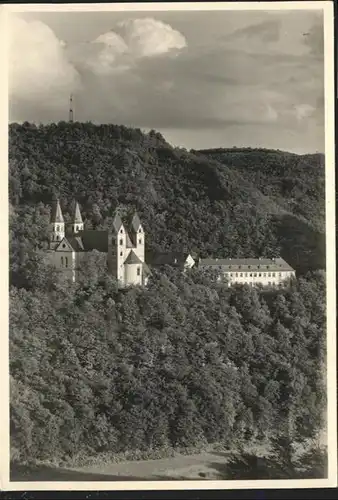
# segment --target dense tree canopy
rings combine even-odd
[[[167,446],[191,446],[203,443],[222,442],[230,447],[247,440],[268,438],[279,433],[284,435],[286,425],[296,440],[314,437],[322,423],[325,394],[323,371],[325,352],[325,320],[323,303],[317,298],[324,295],[325,284],[323,274],[317,273],[300,279],[288,290],[267,294],[245,287],[229,289],[194,271],[185,276],[171,269],[168,273],[154,274],[147,289],[131,288],[123,292],[117,290],[116,283],[103,271],[101,275],[94,271],[74,287],[57,279],[36,284],[34,290],[12,288],[10,294],[11,356],[12,444],[14,456],[24,459],[34,458],[45,459],[70,457],[81,452],[93,455],[98,452],[154,449]]]
[[[322,212],[301,211],[301,198],[292,207],[290,190],[279,187],[292,169],[319,163],[314,177],[303,175],[309,190],[301,183],[304,206],[317,196],[320,205],[323,169],[319,159],[274,153],[281,165],[272,164],[270,153],[244,151],[246,161],[239,167],[236,155],[214,159],[208,154],[171,148],[159,134],[112,126],[62,123],[48,126],[12,125],[10,131],[10,264],[11,268],[10,317],[11,435],[12,459],[68,461],[78,455],[194,446],[220,441],[230,448],[248,441],[284,437],[298,441],[314,437],[323,424],[323,410],[325,406],[325,278],[323,252],[320,241]],[[269,292],[240,286],[229,289],[225,283],[217,283],[206,273],[194,269],[185,274],[169,267],[153,273],[147,288],[133,287],[121,291],[108,273],[102,255],[92,252],[85,261],[86,270],[76,284],[69,283],[52,269],[44,258],[51,199],[60,196],[67,218],[73,198],[79,199],[88,227],[109,227],[117,204],[125,210],[137,208],[146,230],[148,251],[185,249],[196,250],[200,255],[229,256],[276,255],[291,247],[297,254],[299,276],[288,289]],[[269,194],[252,174],[254,164],[273,189]]]

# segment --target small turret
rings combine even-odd
[[[58,244],[65,236],[65,225],[63,216],[59,200],[55,200],[57,201],[53,204],[49,228],[49,233],[50,249],[54,249]]]

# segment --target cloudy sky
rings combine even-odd
[[[63,12],[23,13],[11,15],[9,61],[10,121],[45,122],[67,120],[69,95],[73,92],[75,120],[98,123],[113,123],[160,131],[171,144],[188,148],[247,146],[262,146],[298,152],[324,151],[324,111],[323,20],[321,11],[227,11],[111,12]]]

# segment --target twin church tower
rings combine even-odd
[[[96,251],[106,254],[108,270],[117,280],[121,287],[132,285],[145,285],[147,281],[150,271],[145,261],[145,235],[143,227],[137,213],[135,213],[130,221],[123,221],[118,213],[114,217],[111,230],[87,230],[86,231],[78,202],[75,207],[70,223],[65,224],[59,200],[57,200],[52,208],[49,230],[49,247],[48,254],[50,262],[56,269],[68,273],[74,283],[83,263],[88,252]]]

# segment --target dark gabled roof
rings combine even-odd
[[[67,240],[75,251],[77,252],[84,251],[84,248],[83,243],[81,237],[73,236],[67,236]]]
[[[244,271],[253,270],[278,271],[295,271],[283,258],[269,259],[264,258],[258,259],[249,258],[247,259],[233,259],[229,258],[227,259],[199,259],[199,267],[221,267],[225,270],[240,270]]]
[[[159,253],[150,258],[151,265],[155,267],[158,266],[170,265],[173,266],[183,266],[186,260],[189,255],[189,252],[162,252],[164,253]]]
[[[107,253],[108,251],[109,232],[104,230],[100,231],[94,230],[85,230],[77,233],[78,236],[75,238],[81,238],[83,249],[85,252],[96,250],[100,252],[104,252]]]
[[[142,261],[139,258],[134,252],[135,251],[131,250],[128,256],[124,262],[124,264],[137,264],[141,263],[142,265]]]
[[[64,220],[62,212],[59,201],[58,199],[55,203],[53,203],[51,214],[51,223],[64,223]]]
[[[68,245],[70,247],[70,251],[75,251],[75,249],[72,244],[71,240],[72,239],[67,236],[68,237],[63,237],[62,239],[55,248],[55,252],[56,251],[61,247],[61,249],[64,245]],[[68,250],[64,250],[62,251],[66,251]]]

